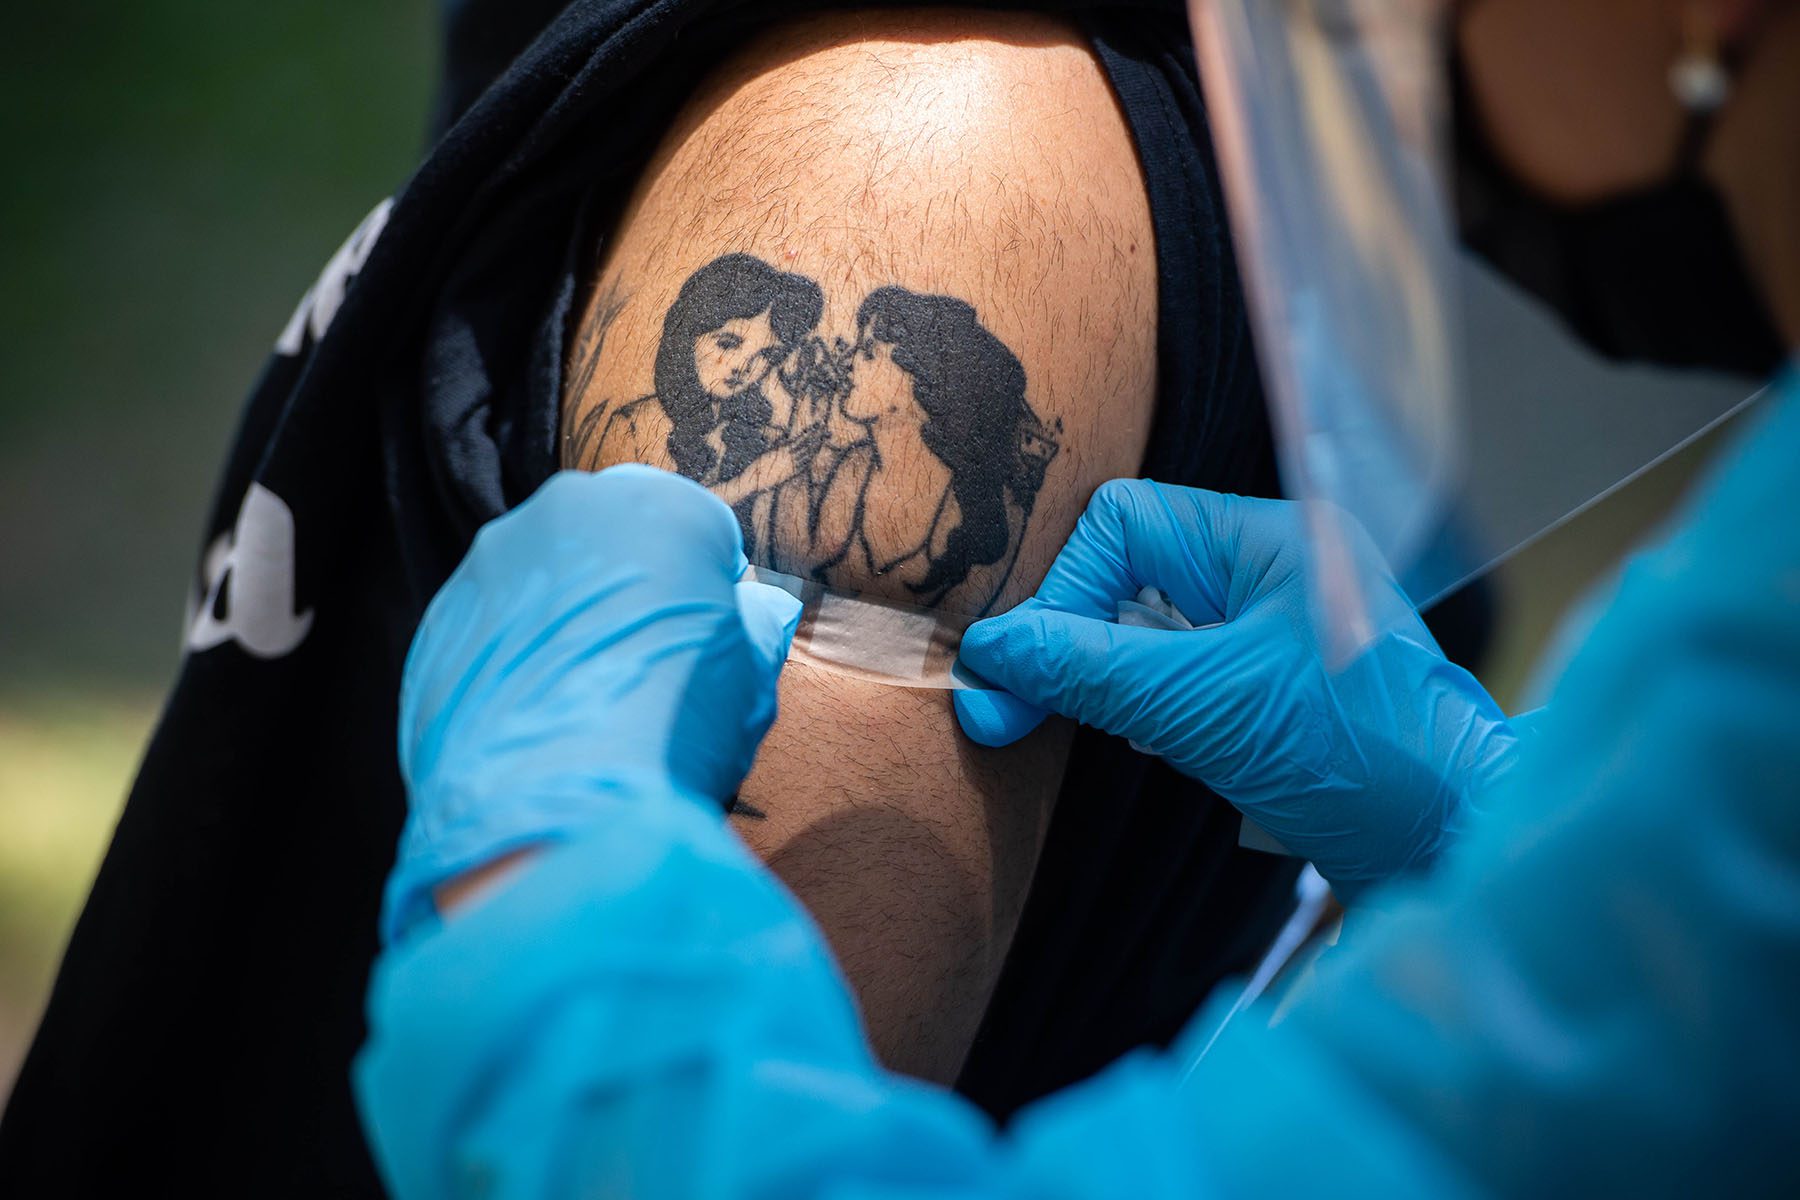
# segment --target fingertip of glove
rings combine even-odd
[[[770,589],[778,594],[778,598],[771,598],[770,604],[780,614],[781,626],[783,635],[782,646],[783,657],[785,657],[796,633],[804,612],[804,606],[801,600],[780,587]]]
[[[1044,663],[1041,651],[1045,640],[1045,629],[1041,603],[1034,598],[1027,600],[1009,612],[971,625],[964,633],[958,658],[971,672],[1011,694],[1029,694],[1040,686]]]
[[[1020,638],[1030,636],[1029,632],[1037,622],[1033,618],[1047,607],[1041,601],[1034,597],[1025,600],[1007,612],[975,622],[964,631],[961,646],[966,658],[969,651],[991,660],[1017,643]],[[979,671],[980,665],[971,662]]]
[[[703,552],[709,568],[720,568],[729,580],[737,580],[746,564],[740,524],[728,505],[697,481],[673,472],[632,462],[610,466],[595,476],[600,494],[607,496],[630,531],[655,530],[660,539],[681,545],[684,553]]]
[[[978,660],[986,661],[1005,635],[1004,618],[991,618],[973,623],[964,631],[960,644],[959,653],[963,660],[974,666]]]
[[[983,746],[1000,747],[1011,744],[1033,731],[1045,718],[1046,712],[1003,692],[970,688],[953,693],[953,704],[960,726],[971,740]]]
[[[735,584],[735,594],[742,622],[754,649],[763,661],[776,669],[786,660],[803,611],[802,602],[783,589],[764,584],[746,581]]]
[[[1155,491],[1156,484],[1151,480],[1128,478],[1115,478],[1104,482],[1096,489],[1090,502],[1090,507],[1128,508]]]

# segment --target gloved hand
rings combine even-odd
[[[1383,631],[1340,673],[1326,669],[1309,609],[1306,546],[1299,505],[1119,479],[1100,488],[1034,598],[1003,615],[970,626],[960,656],[969,668],[1023,700],[1126,738],[1211,787],[1293,852],[1310,859],[1341,895],[1430,861],[1455,829],[1471,796],[1510,763],[1516,739],[1499,709],[1469,673],[1448,662],[1391,577]],[[997,745],[1027,733],[1040,714],[1003,695],[958,692],[958,717],[975,740]],[[1117,606],[1147,586],[1158,588],[1195,624],[1217,627],[1176,631],[1118,625]],[[1365,537],[1351,547],[1372,568],[1377,553]]]
[[[399,754],[411,805],[383,913],[383,937],[391,941],[431,912],[431,890],[451,878],[521,846],[567,838],[620,804],[671,791],[721,808],[745,775],[775,713],[775,684],[800,614],[799,602],[778,588],[736,581],[745,566],[738,523],[724,503],[690,480],[644,466],[619,466],[595,475],[568,471],[553,478],[527,502],[487,525],[424,616],[405,665],[400,701]]]

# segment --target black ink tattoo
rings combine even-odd
[[[991,607],[1010,573],[1047,470],[1059,452],[1062,426],[1043,423],[1026,399],[1026,374],[1018,359],[963,300],[887,286],[870,293],[858,307],[853,338],[819,333],[825,298],[817,283],[742,253],[717,258],[688,278],[665,317],[655,363],[653,393],[614,407],[598,402],[582,415],[569,434],[570,460],[591,469],[605,462],[671,460],[675,469],[707,486],[735,509],[751,560],[828,583],[893,576],[921,603],[979,615]],[[939,501],[916,522],[896,522],[892,513],[875,513],[882,473],[901,462],[944,478]],[[586,395],[606,332],[624,304],[612,283],[597,303],[570,376],[571,403]]]
[[[767,813],[743,800],[740,795],[734,794],[727,800],[726,811],[727,816],[734,816],[752,820],[765,820]]]
[[[607,335],[626,305],[627,298],[616,279],[606,281],[595,301],[592,317],[583,327],[564,386],[564,405],[576,404],[592,385]],[[589,462],[603,407],[597,406],[571,427],[565,411],[564,422],[568,462]]]

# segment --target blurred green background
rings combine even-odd
[[[404,181],[420,153],[439,51],[432,0],[64,0],[8,7],[0,43],[0,591],[0,1096],[4,1096],[176,662],[184,606],[206,506],[242,400],[282,325],[319,268],[372,205]]]
[[[400,185],[419,156],[438,52],[432,0],[149,0],[136,4],[67,0],[9,9],[0,51],[0,281],[0,825],[0,1097],[5,1094],[175,664],[182,615],[205,508],[240,404],[273,340],[317,270],[374,202]],[[1703,447],[1597,508],[1517,558],[1501,579],[1507,607],[1487,681],[1510,703],[1555,616],[1679,491]]]

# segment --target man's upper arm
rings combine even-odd
[[[1098,483],[1137,471],[1149,425],[1155,380],[1156,271],[1148,204],[1130,135],[1093,53],[1067,26],[1041,17],[973,12],[880,12],[811,16],[751,41],[703,85],[665,137],[608,241],[567,362],[564,465],[592,469],[632,460],[675,469],[702,481],[736,508],[751,560],[848,589],[966,613],[1000,610],[1031,593]],[[801,658],[782,672],[779,716],[741,790],[737,829],[808,906],[855,988],[872,1041],[889,1066],[946,1082],[956,1077],[1008,951],[1061,779],[1071,730],[1056,720],[1007,750],[983,750],[960,736],[946,693],[891,687],[825,671]]]
[[[888,15],[817,20],[767,36],[724,67],[683,113],[642,180],[610,244],[570,362],[564,464],[592,469],[631,459],[670,467],[704,482],[737,509],[751,560],[847,588],[973,614],[1007,606],[1030,592],[1099,481],[1136,472],[1148,426],[1154,382],[1155,264],[1146,200],[1123,121],[1093,58],[1076,38],[1047,21],[990,14],[925,18],[925,25]]]

